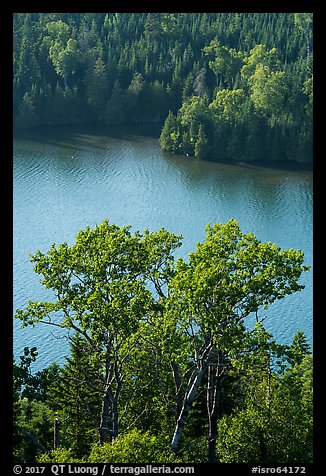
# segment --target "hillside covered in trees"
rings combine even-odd
[[[209,158],[246,161],[255,160],[284,160],[310,163],[312,159],[312,130],[313,72],[312,15],[308,13],[54,13],[16,13],[14,17],[14,124],[16,128],[94,122],[109,126],[129,123],[156,122],[162,125],[160,144],[163,150]]]

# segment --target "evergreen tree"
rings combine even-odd
[[[205,133],[204,127],[202,123],[199,127],[199,129],[198,136],[196,141],[194,150],[196,158],[203,159],[207,157],[209,153],[209,147],[207,137]]]
[[[189,151],[192,133],[189,129],[193,118],[185,122],[189,111],[196,104],[193,98],[206,99],[205,109],[213,102],[215,109],[217,93],[227,94],[243,90],[244,96],[232,111],[238,117],[236,126],[229,118],[230,110],[196,120],[204,125],[212,157],[277,160],[282,159],[312,162],[312,61],[313,55],[312,32],[313,19],[311,13],[197,13],[193,14],[141,13],[108,14],[76,13],[39,14],[19,13],[14,15],[14,120],[16,126],[27,127],[45,124],[66,124],[90,121],[112,123],[158,121],[164,123],[170,110],[179,116],[168,151]],[[251,132],[252,124],[258,124],[260,135],[256,146]],[[51,89],[60,115],[49,111]],[[122,91],[116,90],[111,98],[113,86],[117,80]],[[57,84],[62,88],[66,100],[61,100]],[[118,108],[117,98],[122,95],[122,106]]]
[[[35,105],[33,100],[31,94],[25,93],[21,102],[18,109],[18,114],[16,118],[15,125],[18,127],[23,128],[36,127],[40,125],[40,120],[38,114],[37,114]]]
[[[293,365],[302,363],[302,361],[306,355],[310,355],[311,351],[310,346],[308,342],[305,334],[301,331],[296,331],[298,332],[294,335],[293,340],[290,346],[290,360],[292,364]]]
[[[272,360],[263,369],[258,365],[252,366],[244,380],[245,405],[241,408],[222,418],[219,424],[217,447],[221,462],[245,462],[259,464],[276,464],[294,461],[298,464],[312,463],[312,432],[313,428],[312,381],[312,360],[310,355],[306,355],[301,362],[284,371],[280,371]],[[287,352],[284,348],[283,361]]]
[[[66,447],[71,449],[73,456],[80,457],[89,453],[91,446],[96,440],[100,409],[100,396],[98,391],[94,390],[94,386],[99,386],[99,382],[101,378],[101,369],[92,366],[92,361],[90,357],[90,350],[87,341],[77,334],[71,340],[69,357],[66,357],[67,362],[61,370],[58,381],[51,386],[49,400],[52,409],[56,412],[57,426],[57,433],[56,448],[61,447]]]
[[[124,105],[124,93],[120,86],[119,82],[120,81],[116,80],[112,89],[110,98],[108,99],[104,115],[104,123],[107,125],[118,125],[124,122],[125,118]]]
[[[178,149],[175,138],[175,132],[177,123],[177,119],[171,111],[169,111],[169,113],[165,121],[160,137],[160,144],[162,149],[168,151],[173,151]]]
[[[106,66],[102,59],[98,58],[89,68],[86,74],[86,90],[85,88],[86,101],[90,109],[91,115],[94,119],[99,121],[103,121],[104,115],[105,106],[107,102],[109,93],[109,87],[108,83]]]

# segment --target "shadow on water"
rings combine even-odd
[[[297,166],[295,170],[280,170],[280,164],[265,164],[202,160],[189,156],[161,152],[159,145],[159,125],[136,125],[113,128],[91,124],[85,125],[46,127],[15,132],[14,163],[14,308],[24,308],[29,299],[45,300],[37,278],[28,259],[28,254],[38,249],[45,252],[53,242],[74,242],[77,231],[101,222],[106,217],[119,226],[130,223],[134,230],[158,230],[161,226],[172,232],[183,235],[182,256],[195,249],[196,243],[204,241],[204,229],[207,223],[225,222],[234,217],[239,223],[243,232],[253,232],[259,240],[276,242],[278,246],[304,250],[307,265],[312,263],[312,173]],[[283,342],[289,342],[298,328],[305,330],[310,340],[312,333],[312,272],[304,277],[305,290],[286,304],[270,310],[270,331]],[[38,330],[35,334],[15,329],[15,353],[33,340],[46,361],[39,361],[42,366],[60,357],[65,351],[47,333]]]
[[[51,145],[64,148],[69,147],[77,148],[82,150],[90,147],[105,150],[107,149],[107,140],[114,139],[126,141],[141,142],[145,138],[158,139],[160,135],[163,124],[158,122],[154,123],[132,123],[119,126],[109,126],[93,123],[69,125],[59,125],[53,126],[47,125],[34,128],[14,130],[14,139],[18,139]],[[181,154],[163,154],[167,156],[172,155],[177,158],[181,157],[201,163],[228,165],[256,170],[271,169],[287,171],[311,171],[313,167],[311,163],[298,162],[290,160],[286,161],[282,160],[276,161],[257,160],[252,162],[246,161],[238,161],[220,157],[208,157],[204,159],[196,159],[192,156],[187,157]]]
[[[255,170],[260,169],[272,169],[288,171],[302,171],[300,170],[308,171],[312,170],[312,163],[304,162],[298,162],[290,160],[285,160],[269,161],[265,160],[245,161],[239,161],[213,157],[209,157],[205,159],[196,159],[202,162],[215,163],[233,165],[236,167],[243,167]]]
[[[144,137],[153,138],[159,138],[162,125],[157,123],[131,124],[120,126],[108,126],[91,123],[87,124],[80,124],[64,126],[41,126],[36,128],[20,129],[14,130],[14,139],[40,143],[66,148],[71,147],[82,149],[86,149],[90,147],[104,150],[107,149],[107,139],[113,139],[136,142],[142,141]]]

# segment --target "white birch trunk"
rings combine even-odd
[[[178,451],[183,430],[186,422],[188,418],[190,408],[196,396],[203,376],[207,368],[208,362],[211,352],[214,347],[211,342],[205,349],[200,359],[198,359],[197,367],[191,375],[189,379],[188,385],[186,393],[181,411],[177,421],[175,431],[170,446],[170,450],[176,455]]]

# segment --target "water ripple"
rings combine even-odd
[[[191,158],[161,153],[157,139],[141,137],[108,137],[82,133],[69,136],[67,130],[61,140],[60,135],[16,140],[14,146],[14,309],[24,307],[29,299],[45,300],[48,296],[38,282],[28,255],[39,249],[45,253],[52,243],[73,242],[76,234],[80,229],[100,223],[106,218],[120,226],[130,224],[134,230],[156,230],[162,227],[184,236],[183,244],[178,253],[185,258],[205,236],[204,229],[207,223],[223,222],[235,217],[244,232],[254,232],[261,241],[272,241],[285,248],[300,248],[304,251],[307,262],[312,264],[312,180],[310,172],[296,172],[204,162]],[[278,339],[289,342],[296,330],[303,329],[312,340],[312,273],[307,273],[303,278],[305,290],[271,306],[268,326]],[[15,322],[15,355],[32,342],[36,343],[40,351],[40,365],[46,365],[52,361],[62,359],[66,351],[62,340],[54,339],[46,328],[20,330]]]

